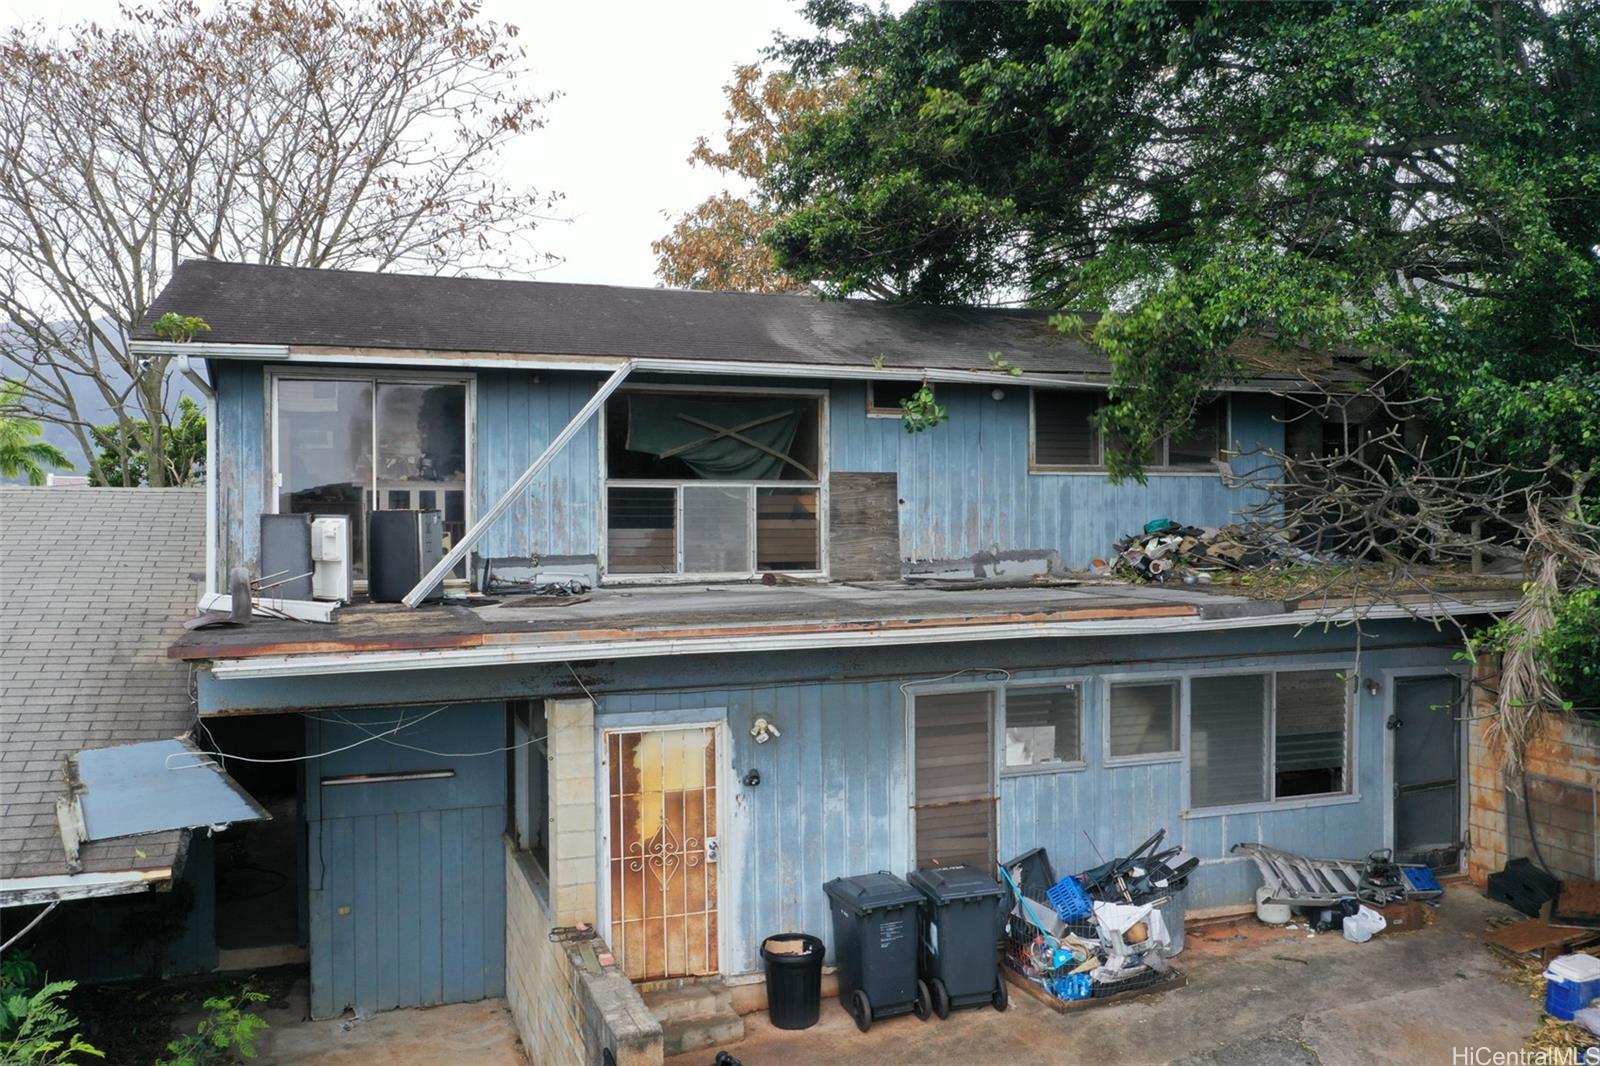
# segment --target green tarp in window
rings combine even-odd
[[[793,445],[801,418],[801,410],[792,400],[758,399],[731,401],[684,400],[669,394],[629,396],[627,449],[656,456],[680,458],[704,479],[752,481],[804,478],[809,474],[785,459]],[[754,444],[720,433],[731,430]]]

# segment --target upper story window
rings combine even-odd
[[[1035,470],[1096,470],[1105,468],[1106,441],[1092,419],[1106,401],[1103,393],[1085,391],[1032,389],[1032,435],[1031,468]],[[1189,428],[1160,438],[1144,461],[1149,468],[1187,470],[1212,470],[1222,457],[1228,441],[1228,402],[1224,396],[1200,405]]]
[[[621,392],[606,405],[607,526],[606,571],[613,575],[740,577],[766,571],[815,572],[821,569],[822,402],[819,395],[641,390]]]
[[[901,418],[905,412],[900,402],[911,398],[921,387],[921,383],[914,381],[884,380],[874,380],[867,383],[867,413],[869,417]]]
[[[468,519],[467,380],[405,378],[341,373],[337,376],[276,376],[273,380],[273,476],[277,512],[350,516],[355,576],[365,576],[366,516],[371,509],[436,509],[442,511],[447,542],[464,533]]]

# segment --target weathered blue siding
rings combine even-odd
[[[1445,636],[1420,621],[1374,623],[1359,640],[1350,629],[1257,629],[1151,638],[1082,638],[743,656],[688,656],[582,664],[450,670],[281,681],[218,682],[201,674],[201,710],[419,703],[424,700],[597,697],[597,730],[700,720],[727,723],[730,819],[721,826],[725,958],[732,973],[756,969],[760,938],[790,928],[831,935],[821,885],[829,878],[883,868],[904,872],[911,856],[906,687],[1069,677],[1083,680],[1085,768],[1002,778],[998,794],[1001,855],[1044,845],[1064,873],[1131,847],[1159,827],[1203,860],[1184,899],[1191,910],[1246,903],[1259,880],[1252,864],[1228,854],[1237,841],[1259,840],[1296,851],[1357,856],[1384,845],[1383,693],[1356,695],[1356,798],[1346,802],[1225,815],[1184,813],[1182,761],[1107,768],[1102,757],[1103,679],[1109,674],[1236,668],[1357,667],[1363,680],[1400,667],[1451,668],[1453,649]],[[314,1002],[319,1013],[335,1012],[348,1002],[368,1007],[460,999],[494,987],[501,915],[498,836],[504,821],[504,759],[434,757],[377,742],[311,764],[311,855]],[[445,752],[483,751],[505,744],[502,702],[452,707],[405,742]],[[454,781],[320,789],[321,774],[457,767]],[[310,721],[312,750],[334,748],[363,736],[328,722],[325,712]],[[774,720],[783,736],[755,745],[748,730],[757,715]],[[480,968],[447,954],[448,940],[483,947]],[[352,917],[403,915],[398,942],[375,926]],[[397,710],[360,711],[370,729],[396,721]],[[483,924],[465,936],[452,924],[475,914]],[[423,957],[389,958],[414,942],[424,944]],[[762,778],[755,788],[737,784],[753,768]],[[386,974],[375,986],[360,983],[372,972]],[[374,881],[366,871],[398,872]]]
[[[266,423],[266,371],[260,364],[220,359],[210,364],[210,378],[216,393],[216,444],[218,467],[214,474],[217,487],[218,528],[224,533],[220,561],[223,579],[234,565],[244,565],[259,574],[259,515],[271,507],[269,438]],[[224,579],[219,587],[227,587]]]
[[[528,467],[590,397],[601,378],[575,374],[486,371],[478,373],[475,513],[484,514]],[[599,550],[599,419],[595,420],[579,432],[531,487],[525,498],[491,529],[481,544],[479,553],[490,556],[526,556],[538,554],[597,555]]]
[[[311,1009],[314,1017],[335,1017],[348,1007],[368,1011],[466,1001],[503,994],[505,985],[503,832],[505,821],[504,703],[451,706],[406,732],[400,745],[364,739],[394,727],[401,712],[394,710],[341,712],[351,725],[329,716],[307,717],[307,753],[333,752],[307,763],[311,945]],[[324,787],[322,779],[336,775],[454,769],[454,778]],[[432,708],[406,712],[415,719]]]
[[[912,560],[961,558],[982,551],[1014,549],[1058,549],[1068,566],[1080,567],[1109,552],[1111,543],[1154,517],[1170,517],[1194,525],[1226,525],[1236,512],[1259,499],[1260,495],[1227,488],[1217,473],[1153,474],[1145,485],[1130,482],[1115,486],[1097,473],[1029,473],[1029,389],[1006,385],[1003,400],[991,396],[992,383],[979,386],[937,386],[940,399],[949,406],[950,421],[933,430],[912,435],[894,418],[867,418],[865,383],[836,383],[831,390],[831,458],[833,471],[896,472],[905,506],[901,510],[901,553]],[[1233,398],[1232,432],[1239,450],[1282,445],[1284,426],[1273,417],[1277,402],[1271,397],[1241,394]]]
[[[756,970],[760,939],[775,932],[798,929],[832,938],[822,884],[831,878],[886,868],[903,874],[912,859],[905,683],[924,679],[909,675],[899,680],[749,685],[666,692],[601,695],[597,729],[684,720],[727,720],[735,779],[756,768],[762,784],[737,790],[733,825],[722,827],[722,877],[737,878],[739,904],[723,924],[731,970]],[[1252,864],[1227,852],[1233,844],[1249,840],[1316,854],[1362,855],[1384,844],[1382,696],[1357,696],[1357,798],[1334,805],[1291,807],[1240,815],[1184,815],[1182,761],[1106,768],[1102,760],[1103,675],[1224,665],[1203,660],[1011,671],[1013,681],[1064,676],[1083,679],[1086,769],[1002,777],[998,794],[1001,856],[1047,846],[1059,872],[1083,869],[1131,847],[1160,827],[1202,860],[1184,900],[1191,910],[1246,903],[1259,880]],[[1357,658],[1346,633],[1341,651],[1299,652],[1288,633],[1254,635],[1260,655],[1226,659],[1227,668],[1354,667]],[[1359,662],[1363,677],[1398,666],[1450,666],[1448,648],[1364,651]],[[969,663],[975,670],[945,683],[959,685],[998,678],[983,661],[964,653],[947,653],[947,673]],[[777,723],[783,737],[760,746],[749,735],[750,722],[759,714]],[[1162,641],[1162,652],[1177,657],[1193,649],[1203,655],[1206,637]]]
[[[909,560],[954,559],[991,550],[1056,549],[1072,567],[1106,555],[1113,540],[1159,515],[1201,525],[1222,524],[1257,497],[1227,488],[1216,473],[1155,474],[1144,484],[1113,485],[1096,473],[1029,473],[1029,389],[1004,379],[1002,401],[990,396],[994,383],[939,386],[940,399],[950,407],[950,422],[926,433],[907,434],[897,419],[866,417],[865,383],[760,379],[743,381],[751,387],[829,389],[829,468],[834,471],[897,473],[905,506],[901,508],[901,554]],[[477,372],[474,492],[476,514],[491,506],[580,408],[601,379],[595,374],[485,370]],[[601,546],[599,421],[580,431],[518,505],[487,534],[480,551],[492,556],[597,555]],[[258,515],[271,504],[265,372],[259,364],[223,361],[215,364],[219,415],[219,514],[229,547],[224,557],[253,566],[257,560]],[[1284,432],[1271,397],[1241,394],[1233,399],[1233,444],[1242,450],[1281,445]]]

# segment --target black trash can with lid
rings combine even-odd
[[[1008,1005],[1007,985],[998,965],[998,942],[1008,897],[1005,889],[984,872],[972,866],[935,867],[910,873],[907,879],[923,896],[919,936],[921,974],[930,989],[933,1010],[942,1019],[953,1009],[989,1005],[1003,1011]]]
[[[830,902],[841,1002],[851,1013],[859,1029],[865,1033],[875,1020],[911,1012],[925,1020],[931,1012],[931,994],[917,974],[918,907],[923,896],[896,875],[882,871],[828,882],[823,886]]]
[[[807,1029],[819,1019],[821,979],[825,949],[823,941],[812,935],[800,933],[786,933],[767,937],[761,944],[761,953],[765,966],[769,1019],[776,1028],[790,1030]]]

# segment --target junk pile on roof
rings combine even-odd
[[[1183,949],[1183,908],[1177,900],[1198,860],[1177,848],[1157,850],[1166,835],[1163,829],[1122,857],[1058,880],[1045,848],[1036,848],[1003,864],[1000,870],[1013,895],[1006,931],[1005,965],[1046,997],[1062,1005],[1182,986],[1184,978],[1169,960]]]
[[[1169,518],[1158,518],[1146,523],[1142,531],[1117,540],[1110,564],[1098,559],[1096,569],[1106,569],[1117,576],[1153,582],[1180,580],[1187,584],[1207,583],[1219,572],[1248,571],[1278,565],[1322,565],[1340,561],[1336,556],[1306,551],[1276,532],[1259,527],[1236,524],[1219,527],[1184,526]]]

